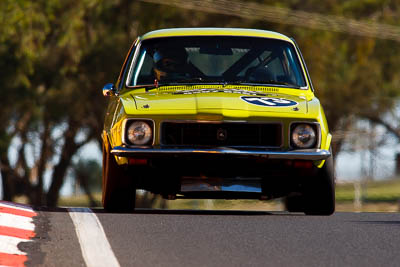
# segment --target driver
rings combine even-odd
[[[186,78],[187,74],[188,59],[188,55],[186,51],[182,46],[182,48],[170,47],[161,48],[156,50],[153,55],[154,67],[154,71],[156,80],[160,81],[161,80],[173,80]]]

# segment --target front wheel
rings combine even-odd
[[[310,215],[330,215],[334,213],[335,209],[335,181],[333,159],[331,155],[326,161],[323,167],[317,171],[317,174],[310,179],[305,186],[304,199],[305,204],[304,209],[305,214]]]
[[[103,190],[102,191],[102,203],[105,210],[112,212],[133,212],[135,208],[136,191],[134,182],[133,177],[130,177],[124,172],[123,167],[118,165],[116,161],[114,156],[110,152],[110,146],[107,152],[104,143],[103,146],[103,160],[102,183]]]

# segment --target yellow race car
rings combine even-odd
[[[106,84],[103,89],[103,95],[109,98],[102,137],[103,141],[103,207],[109,211],[132,212],[135,208],[136,189],[143,189],[168,198],[252,199],[267,200],[282,197],[288,211],[302,212],[313,215],[330,215],[335,211],[334,173],[331,149],[331,138],[323,109],[314,94],[314,89],[303,58],[295,41],[279,33],[261,30],[222,28],[182,28],[152,31],[138,38],[133,44],[125,60],[117,82]]]

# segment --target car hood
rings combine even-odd
[[[264,94],[252,92],[237,92],[234,90],[194,90],[190,91],[183,91],[163,93],[149,93],[125,95],[122,99],[127,114],[133,114],[137,110],[150,112],[153,111],[162,111],[167,112],[174,111],[187,111],[188,114],[206,112],[212,110],[214,112],[218,111],[238,110],[258,112],[270,112],[303,114],[307,113],[307,102],[306,97],[283,94]]]

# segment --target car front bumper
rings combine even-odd
[[[253,150],[248,150],[223,147],[209,149],[197,148],[158,148],[130,147],[116,146],[111,151],[112,154],[122,157],[146,157],[153,158],[151,157],[170,156],[175,155],[179,156],[194,155],[213,155],[247,157],[257,157],[269,159],[308,160],[316,161],[319,160],[325,160],[331,156],[331,152],[327,150],[317,149],[291,150],[285,151]]]

